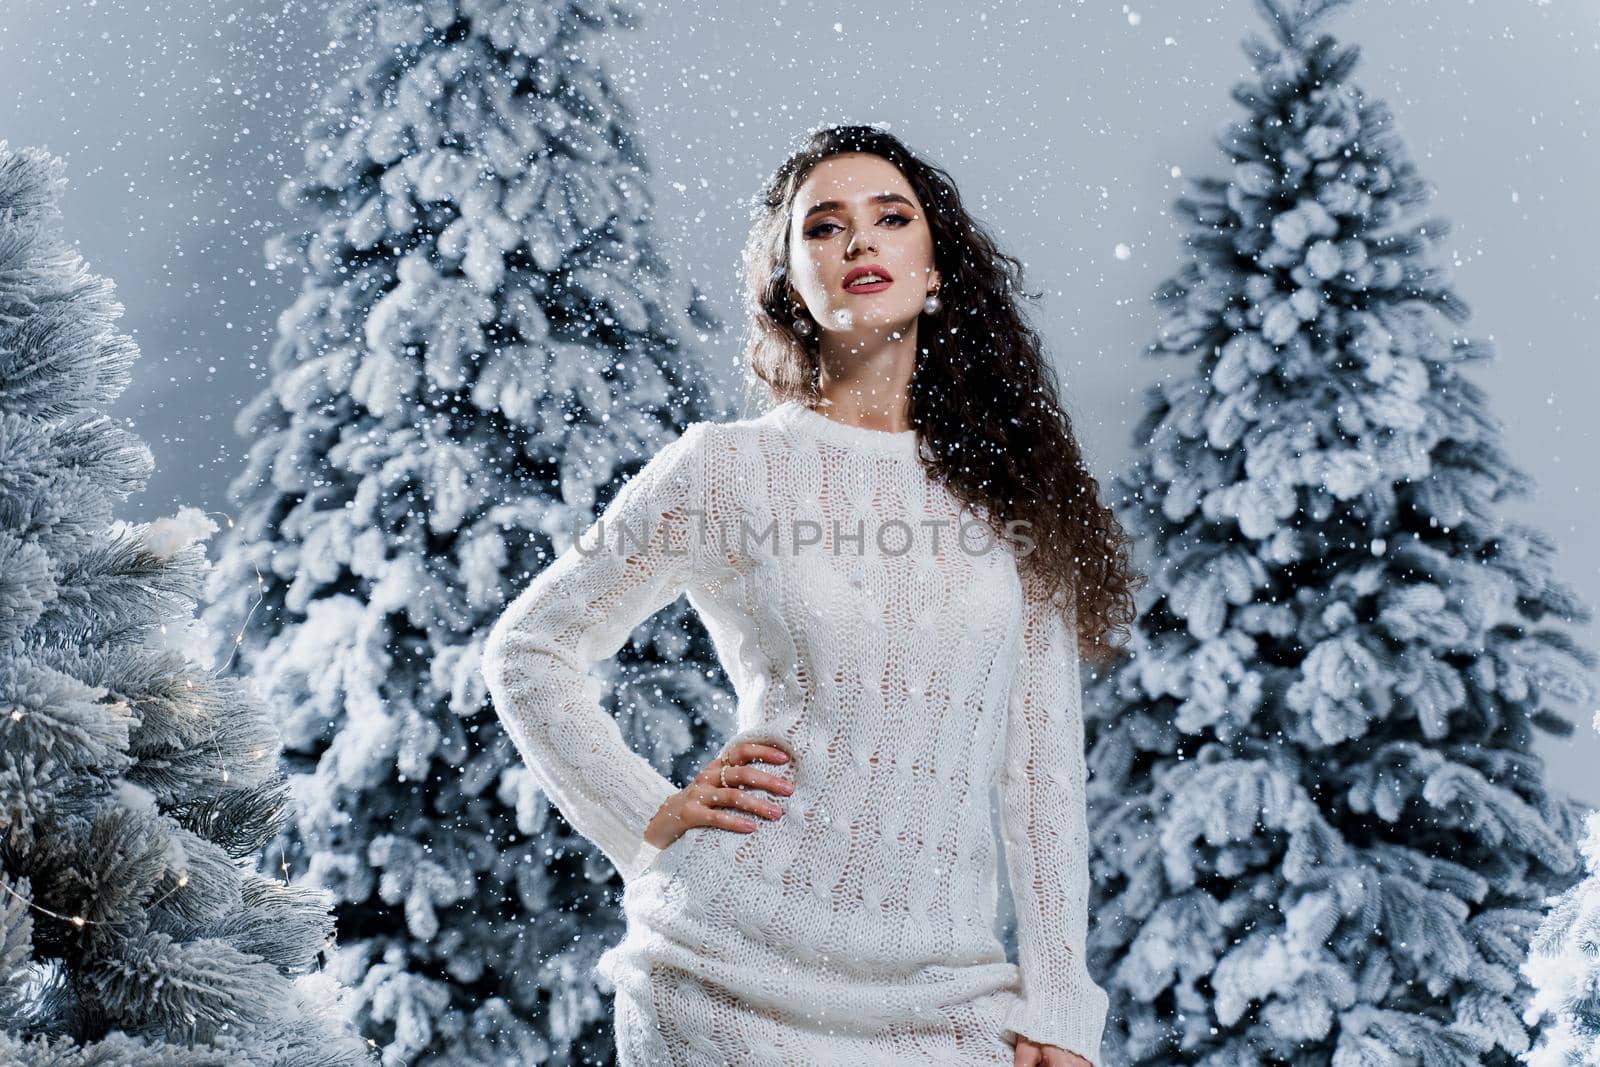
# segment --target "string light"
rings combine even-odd
[[[0,881],[0,887],[33,909],[60,920],[67,921],[80,928],[88,924],[101,925],[93,920],[87,920],[80,916],[68,916],[43,907],[37,904],[11,889],[5,881]]]
[[[250,621],[256,610],[264,599],[264,580],[258,567],[252,558],[251,563],[256,574],[258,598],[248,612],[233,640],[233,646],[227,659],[217,670],[213,676],[218,676],[230,666],[234,656],[242,642]],[[222,515],[230,529],[234,528],[235,524],[232,518],[227,512],[206,512],[206,514]]]
[[[108,926],[113,924],[74,915],[66,915],[40,905],[12,889],[5,879],[0,879],[0,887],[30,908],[50,917],[69,923],[79,929],[89,925]],[[219,678],[232,662],[233,656],[241,645],[250,620],[264,599],[264,578],[252,559],[252,567],[256,573],[258,595],[235,637],[228,659],[208,676],[214,679]],[[187,885],[189,881],[187,873],[182,873],[176,880],[172,888],[143,906],[147,909],[153,907]],[[217,731],[214,723],[209,738],[220,765],[224,758],[217,740]],[[285,854],[280,849],[280,868],[284,874],[284,887],[289,885],[288,868]],[[8,717],[13,721],[21,721],[25,708],[13,706]],[[236,526],[231,516],[224,512],[205,512],[222,516],[230,529]],[[221,782],[228,783],[231,779],[229,769],[224,765],[221,772]],[[194,681],[192,677],[184,677],[186,688],[194,689]],[[159,623],[160,632],[164,635],[168,633],[166,622]],[[124,710],[132,706],[126,701],[119,703]],[[261,749],[252,754],[258,758],[265,754]]]
[[[12,889],[4,880],[0,880],[0,888],[25,904],[32,909],[56,919],[71,923],[75,927],[80,929],[86,926],[110,926],[114,924],[97,920],[88,919],[82,916],[63,914],[40,905]],[[146,908],[152,907],[188,884],[188,874],[183,874],[177,879],[173,888],[146,904]]]

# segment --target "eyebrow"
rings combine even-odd
[[[892,192],[887,192],[874,195],[869,202],[874,203],[891,203],[896,202],[904,204],[915,211],[915,204],[903,195]],[[818,202],[807,211],[803,219],[819,212],[837,210],[844,206],[841,202],[833,200]]]

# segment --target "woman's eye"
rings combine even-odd
[[[805,231],[805,235],[809,238],[813,238],[829,235],[822,232],[825,228],[840,229],[835,223],[824,222],[816,225]],[[908,224],[911,220],[907,217],[895,212],[885,216],[880,222],[886,222],[896,218],[902,224]]]

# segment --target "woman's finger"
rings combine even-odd
[[[734,762],[730,757],[737,756],[740,763],[759,761],[776,764],[788,763],[790,759],[789,753],[782,748],[769,743],[748,741],[735,744],[726,755]]]
[[[700,805],[695,816],[700,820],[697,825],[751,832],[760,825],[759,820],[739,814],[736,810],[722,807]]]
[[[735,785],[756,787],[785,796],[791,795],[794,790],[793,783],[777,774],[757,770],[747,765],[729,765],[726,774],[719,776],[719,780],[731,787]]]
[[[714,789],[707,797],[708,806],[734,807],[770,818],[782,817],[783,809],[773,802],[765,798],[738,788]]]

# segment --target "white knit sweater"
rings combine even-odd
[[[610,858],[623,876],[628,935],[600,959],[599,971],[618,988],[618,1044],[626,1063],[1011,1063],[1005,1044],[1019,1035],[1077,1052],[1098,1066],[1107,999],[1085,968],[1087,853],[1079,666],[1073,618],[1039,598],[1011,543],[995,538],[921,467],[916,435],[857,428],[790,401],[755,419],[691,425],[622,487],[598,523],[532,581],[488,634],[482,664],[496,710],[537,781],[568,821]],[[677,787],[625,744],[589,668],[615,653],[639,623],[686,592],[738,694],[736,741],[769,740],[792,752],[790,764],[756,766],[792,779],[792,796],[756,791],[786,810],[750,833],[695,826],[660,853],[641,839],[647,823]],[[995,782],[1018,929],[1019,963],[1008,963],[996,934],[997,869],[987,789]],[[918,1036],[953,1018],[965,1027],[950,1059],[932,1057]],[[668,975],[679,995],[662,997]]]

